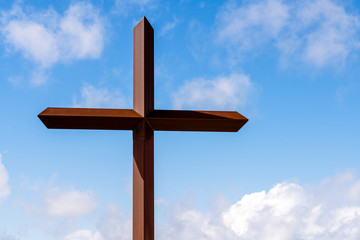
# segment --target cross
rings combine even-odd
[[[203,131],[226,132],[236,132],[249,120],[235,111],[194,111],[172,110],[154,110],[154,31],[147,19],[143,17],[133,30],[133,109],[106,109],[84,108],[48,108],[41,112],[38,116],[47,128],[54,129],[84,129],[107,130],[133,130],[133,240],[154,240],[154,130],[163,131]]]

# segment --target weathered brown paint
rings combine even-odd
[[[80,108],[48,108],[38,115],[47,128],[62,129],[92,129],[115,130],[133,130],[133,240],[154,240],[154,130],[167,131],[198,131],[237,132],[248,120],[236,111],[193,111],[171,110],[154,110],[154,31],[147,19],[144,17],[135,27],[133,31],[133,52],[134,56],[133,65],[133,109],[102,109]]]
[[[77,129],[122,130],[133,130],[142,119],[146,120],[153,130],[164,131],[203,131],[226,132],[237,132],[248,120],[236,111],[194,111],[172,110],[155,110],[151,112],[145,117],[143,117],[135,111],[131,109],[113,109],[69,108],[48,108],[38,115],[47,128],[58,129]]]
[[[154,110],[154,30],[148,21],[145,17],[133,28],[133,109],[137,112],[144,117],[148,114]]]
[[[133,131],[133,239],[150,240],[154,240],[154,131],[145,120],[143,119]]]
[[[133,131],[133,240],[154,240],[154,131],[144,118]],[[134,27],[133,34],[133,109],[143,117],[154,110],[154,32],[152,27],[145,17]]]
[[[153,110],[146,118],[149,123],[154,130],[165,131],[202,131],[225,132],[236,132],[247,122],[246,118],[237,112],[233,111],[224,112],[216,111],[191,111],[169,110]]]
[[[46,108],[43,112],[39,114],[39,117],[46,127],[52,129],[88,129],[111,130],[133,130],[142,119],[143,117],[136,112],[132,109],[102,109],[80,108]]]

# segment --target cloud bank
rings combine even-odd
[[[281,57],[281,63],[286,65],[295,60],[302,61],[317,67],[322,67],[329,64],[337,64],[344,65],[349,56],[360,48],[359,36],[360,32],[360,25],[359,16],[350,13],[342,6],[331,0],[299,1],[265,0],[246,3],[240,5],[235,2],[230,2],[218,13],[216,22],[217,28],[217,34],[216,39],[218,43],[225,44],[232,52],[234,59],[239,54],[249,51],[256,51],[270,44],[279,50]]]
[[[360,221],[360,206],[336,206],[331,207],[325,202],[318,202],[316,198],[304,191],[304,188],[296,184],[286,183],[279,183],[267,192],[263,191],[246,195],[239,201],[222,214],[224,225],[230,228],[236,235],[242,239],[278,239],[282,240],[293,239],[302,239],[306,240],[315,239],[357,239],[360,235],[360,230],[357,223]]]
[[[169,207],[163,221],[156,226],[156,238],[162,240],[172,239],[177,240],[189,239],[210,240],[230,240],[237,239],[248,240],[252,239],[265,240],[292,240],[296,239],[307,240],[325,239],[330,240],[351,240],[360,238],[360,181],[349,171],[324,180],[318,184],[310,186],[303,186],[298,184],[286,182],[278,183],[267,191],[262,191],[246,194],[237,202],[206,213],[201,212],[186,202],[179,202]],[[116,206],[109,204],[107,214],[100,219],[96,230],[79,230],[68,235],[66,239],[82,239],[74,236],[86,236],[90,239],[118,239],[127,240],[131,239],[131,222],[120,215]]]
[[[256,192],[244,195],[239,201],[217,212],[202,213],[191,207],[185,207],[181,204],[174,207],[169,213],[167,223],[157,229],[159,239],[195,239],[208,240],[223,239],[228,240],[232,239],[287,240],[301,239],[306,240],[325,239],[329,240],[346,239],[344,240],[356,239],[360,238],[360,190],[359,186],[360,182],[353,174],[347,172],[325,180],[315,186],[305,187],[298,184],[285,182],[277,184],[267,191]]]

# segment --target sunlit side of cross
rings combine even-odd
[[[193,111],[171,110],[154,110],[154,30],[145,17],[133,28],[133,109],[104,109],[82,108],[48,108],[38,115],[47,128],[56,129],[86,129],[109,130],[133,130],[133,240],[154,240],[154,130],[163,131],[204,131],[227,132],[237,132],[248,120],[238,112],[232,111]]]

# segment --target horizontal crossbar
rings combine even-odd
[[[84,108],[48,108],[38,115],[47,128],[58,129],[88,129],[111,130],[133,130],[142,119],[145,119],[154,130],[163,131],[201,131],[224,132],[236,132],[249,120],[235,111],[194,111],[172,110],[154,110],[144,118],[135,111],[131,109],[106,109]]]

